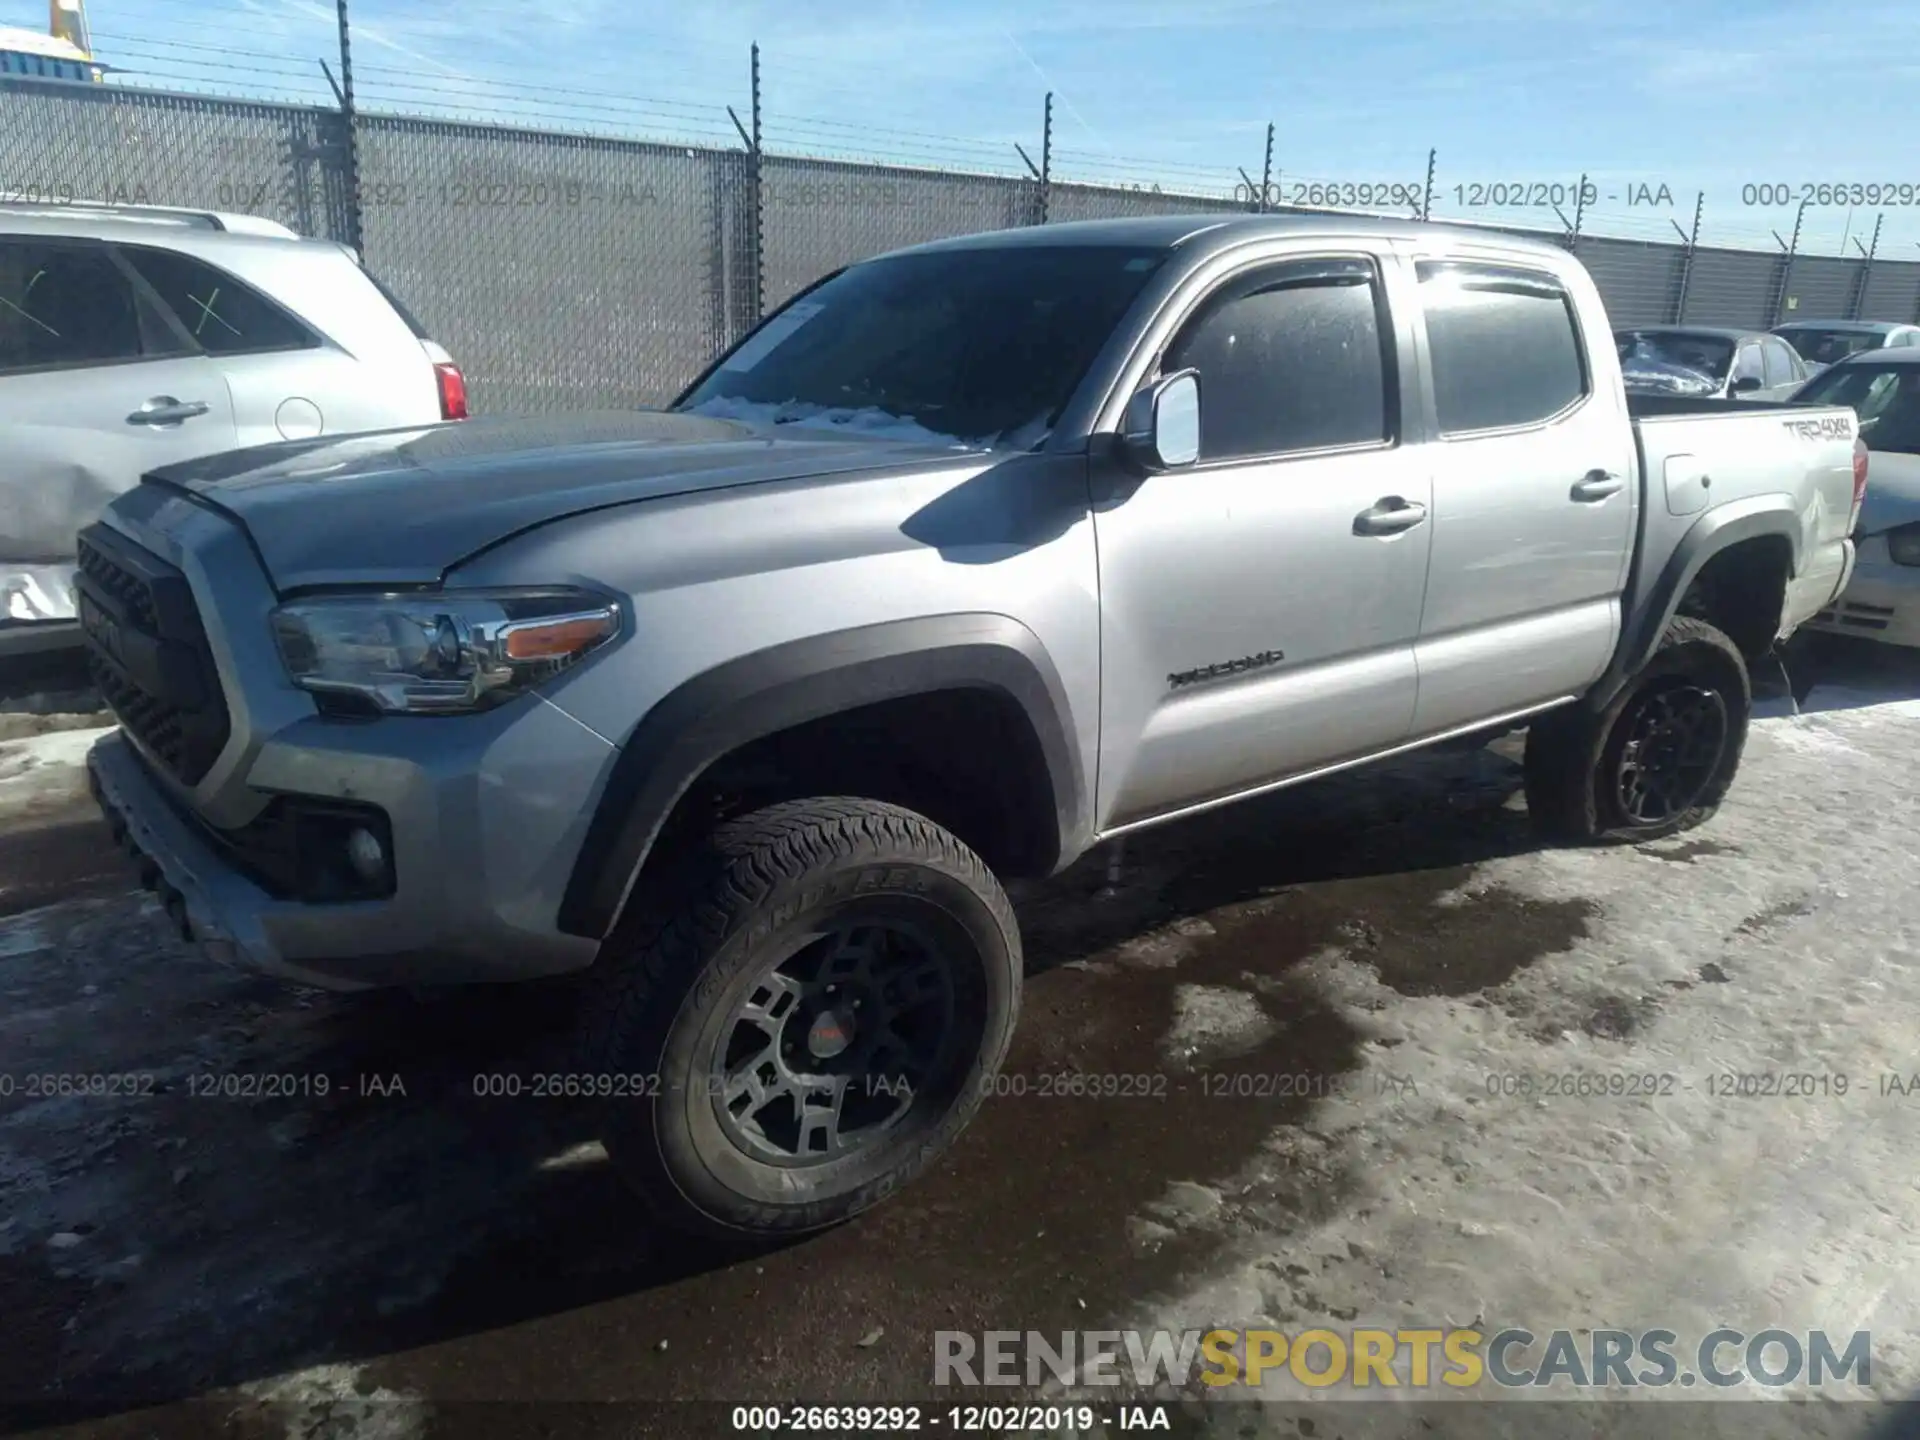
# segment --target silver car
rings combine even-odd
[[[1657,326],[1618,330],[1615,336],[1624,382],[1629,394],[1661,394],[1701,398],[1724,398],[1774,401],[1784,399],[1812,374],[1792,347],[1773,335],[1730,328],[1691,326]]]
[[[1850,406],[1859,417],[1860,433],[1871,454],[1867,490],[1856,528],[1857,564],[1849,584],[1833,606],[1822,611],[1810,627],[1910,647],[1920,647],[1920,347],[1861,351],[1824,370],[1794,397],[1809,404]]]
[[[0,585],[0,657],[78,643],[73,582],[76,532],[151,469],[244,446],[458,418],[466,415],[465,379],[449,357],[341,244],[301,238],[283,225],[255,217],[144,207],[14,202],[0,198]]]
[[[1812,375],[1853,354],[1885,349],[1920,349],[1920,325],[1896,322],[1852,320],[1802,320],[1775,326],[1771,333],[1787,341],[1800,356]]]

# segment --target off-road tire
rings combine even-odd
[[[611,937],[586,993],[581,1028],[582,1062],[590,1077],[620,1084],[602,1110],[601,1136],[615,1167],[660,1223],[676,1230],[735,1239],[793,1236],[834,1226],[883,1200],[927,1167],[965,1129],[1004,1059],[1017,1019],[1023,963],[1017,922],[1003,888],[976,854],[925,816],[882,802],[838,797],[786,801],[722,823],[693,854],[643,887]],[[869,1143],[873,1149],[799,1171],[765,1163],[729,1141],[708,1069],[727,1015],[799,934],[833,916],[864,917],[877,909],[924,917],[948,942],[978,1020],[954,1040],[957,1080],[911,1102],[928,1107]]]
[[[1596,713],[1577,705],[1546,715],[1530,727],[1525,752],[1525,791],[1531,820],[1540,836],[1556,843],[1635,842],[1660,838],[1696,827],[1714,816],[1738,769],[1751,716],[1751,686],[1745,660],[1728,636],[1701,619],[1680,616],[1670,623],[1651,658],[1605,709]],[[1714,691],[1725,707],[1725,740],[1711,774],[1692,803],[1658,823],[1639,823],[1623,808],[1614,785],[1628,731],[1641,706],[1664,687],[1686,685]]]

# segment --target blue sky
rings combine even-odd
[[[724,105],[746,113],[748,44],[761,43],[769,150],[856,155],[975,169],[1019,168],[1016,141],[1037,159],[1043,93],[1054,91],[1057,175],[1224,192],[1242,165],[1257,177],[1269,120],[1282,179],[1420,184],[1430,146],[1438,151],[1436,215],[1520,219],[1471,204],[1455,187],[1520,182],[1570,186],[1586,171],[1602,196],[1587,222],[1592,231],[1663,239],[1690,222],[1695,192],[1707,192],[1702,242],[1766,246],[1791,229],[1794,209],[1743,204],[1743,185],[1876,182],[1908,185],[1907,203],[1888,206],[1881,254],[1920,259],[1920,172],[1908,139],[1920,74],[1920,3],[1871,0],[1843,7],[1806,0],[1345,0],[1315,5],[1266,0],[826,0],[779,4],[752,0],[581,0],[569,5],[352,0],[362,103],[370,107],[617,130],[724,143],[734,138]],[[332,0],[91,0],[89,10],[100,57],[167,87],[325,97],[316,59],[333,56]],[[1874,213],[1840,204],[1808,207],[1802,249],[1831,254],[1872,232]],[[0,24],[44,25],[39,0],[0,0]],[[1642,185],[1657,203],[1627,203]]]

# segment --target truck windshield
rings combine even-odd
[[[1673,332],[1625,331],[1616,336],[1623,376],[1629,388],[1653,389],[1708,393],[1725,383],[1736,347],[1730,339],[1714,335]]]
[[[1796,404],[1845,405],[1855,410],[1860,426],[1860,433],[1870,451],[1920,453],[1920,364],[1891,365],[1851,362],[1824,371],[1795,394]]]
[[[1166,251],[1107,246],[1007,246],[892,256],[852,266],[766,321],[675,405],[678,410],[765,423],[826,425],[970,446],[1033,448],[1052,430],[1101,346],[1164,258]]]
[[[1874,332],[1839,329],[1786,328],[1775,333],[1785,340],[1806,360],[1815,364],[1830,365],[1854,353],[1881,347],[1882,336]]]

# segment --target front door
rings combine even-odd
[[[1159,360],[1159,373],[1198,370],[1201,401],[1201,455],[1196,466],[1121,484],[1120,496],[1095,513],[1102,593],[1102,735],[1098,785],[1099,829],[1110,829],[1225,797],[1322,765],[1390,746],[1409,733],[1416,694],[1414,653],[1427,565],[1429,483],[1420,449],[1399,444],[1398,355],[1377,263],[1370,256],[1347,255],[1268,261],[1229,276],[1200,301]]]

